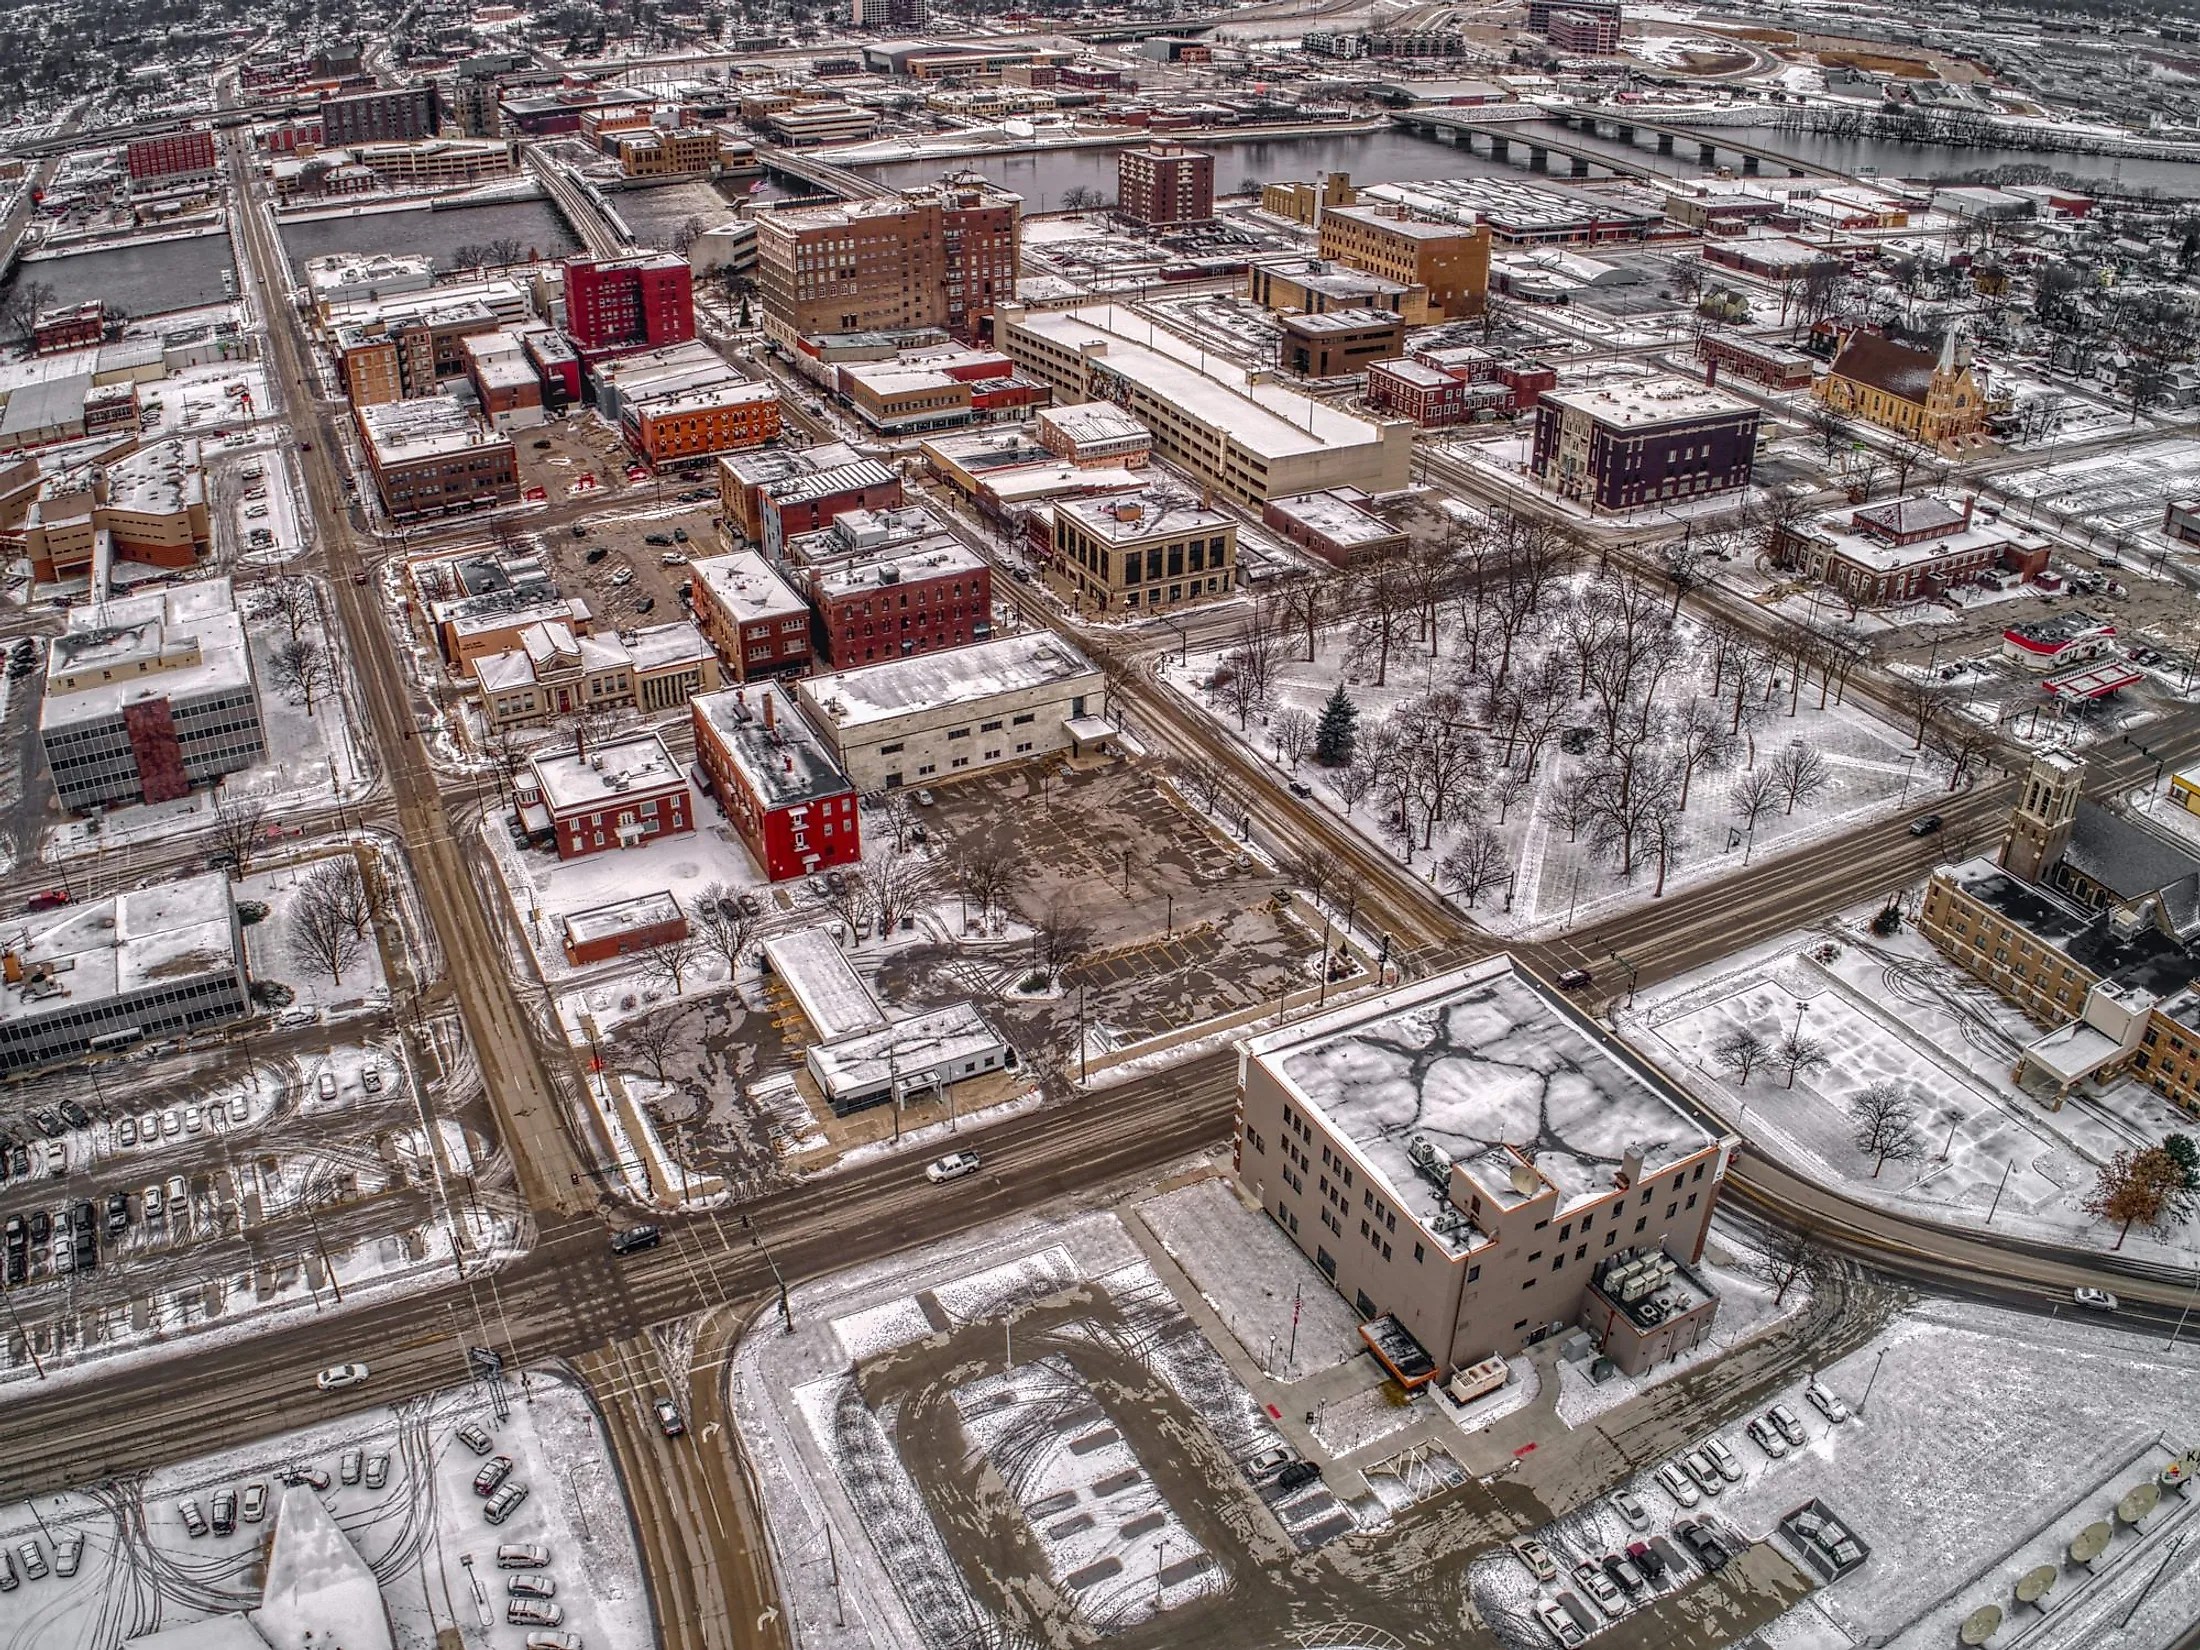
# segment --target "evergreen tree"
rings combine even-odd
[[[1325,766],[1338,767],[1350,760],[1354,748],[1357,711],[1340,683],[1323,707],[1316,730],[1315,753],[1317,761]]]

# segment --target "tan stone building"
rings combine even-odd
[[[1486,307],[1491,241],[1487,225],[1466,226],[1415,219],[1404,206],[1372,204],[1327,208],[1320,214],[1319,256],[1422,291],[1408,296],[1403,313],[1410,324],[1419,325],[1480,316]]]
[[[1054,506],[1054,546],[1060,578],[1074,594],[1080,612],[1149,612],[1234,593],[1238,528],[1235,519],[1189,500],[1151,492],[1059,500]]]
[[[1347,172],[1322,173],[1315,181],[1293,180],[1264,184],[1261,191],[1261,210],[1306,227],[1313,227],[1327,208],[1354,204],[1358,197]]]
[[[1951,453],[1982,443],[1987,406],[1985,386],[1971,363],[1969,346],[1951,329],[1937,356],[1862,331],[1849,336],[1826,375],[1817,380],[1813,393],[1839,411]]]
[[[1707,1331],[1718,1304],[1694,1273],[1723,1176],[1727,1144],[1702,1127],[1665,1080],[1502,954],[1251,1039],[1244,1044],[1234,1178],[1359,1312],[1369,1345],[1400,1380],[1414,1386],[1495,1354],[1513,1354],[1569,1324],[1582,1324],[1621,1367],[1633,1371],[1692,1346]]]

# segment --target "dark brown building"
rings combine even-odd
[[[1717,389],[1682,379],[1657,377],[1594,389],[1548,391],[1539,398],[1531,467],[1538,478],[1563,496],[1584,500],[1599,509],[1618,510],[1746,488],[1752,472],[1759,415],[1757,408]]]
[[[1374,363],[1396,359],[1404,353],[1405,322],[1400,315],[1382,310],[1352,309],[1321,314],[1284,316],[1279,322],[1279,364],[1288,372],[1315,378],[1330,378],[1363,373]]]
[[[420,84],[408,87],[376,90],[323,99],[320,107],[324,146],[333,147],[372,142],[406,141],[435,135],[435,97],[431,85]]]
[[[1156,141],[1141,149],[1123,150],[1118,157],[1118,211],[1129,220],[1154,229],[1183,228],[1213,221],[1214,156],[1170,142]]]

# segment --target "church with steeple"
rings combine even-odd
[[[1987,393],[1983,372],[1972,363],[1970,342],[1953,326],[1945,334],[1938,352],[1919,350],[1862,330],[1849,333],[1828,372],[1814,386],[1813,393],[1838,411],[1927,444],[1951,456],[1983,443]]]

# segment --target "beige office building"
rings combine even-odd
[[[1707,1333],[1718,1299],[1694,1273],[1723,1175],[1728,1144],[1699,1124],[1671,1086],[1548,987],[1501,955],[1263,1035],[1242,1044],[1235,1178],[1357,1310],[1371,1348],[1410,1386],[1497,1354],[1510,1355],[1569,1325],[1581,1325],[1619,1366],[1633,1372],[1687,1350]]]

